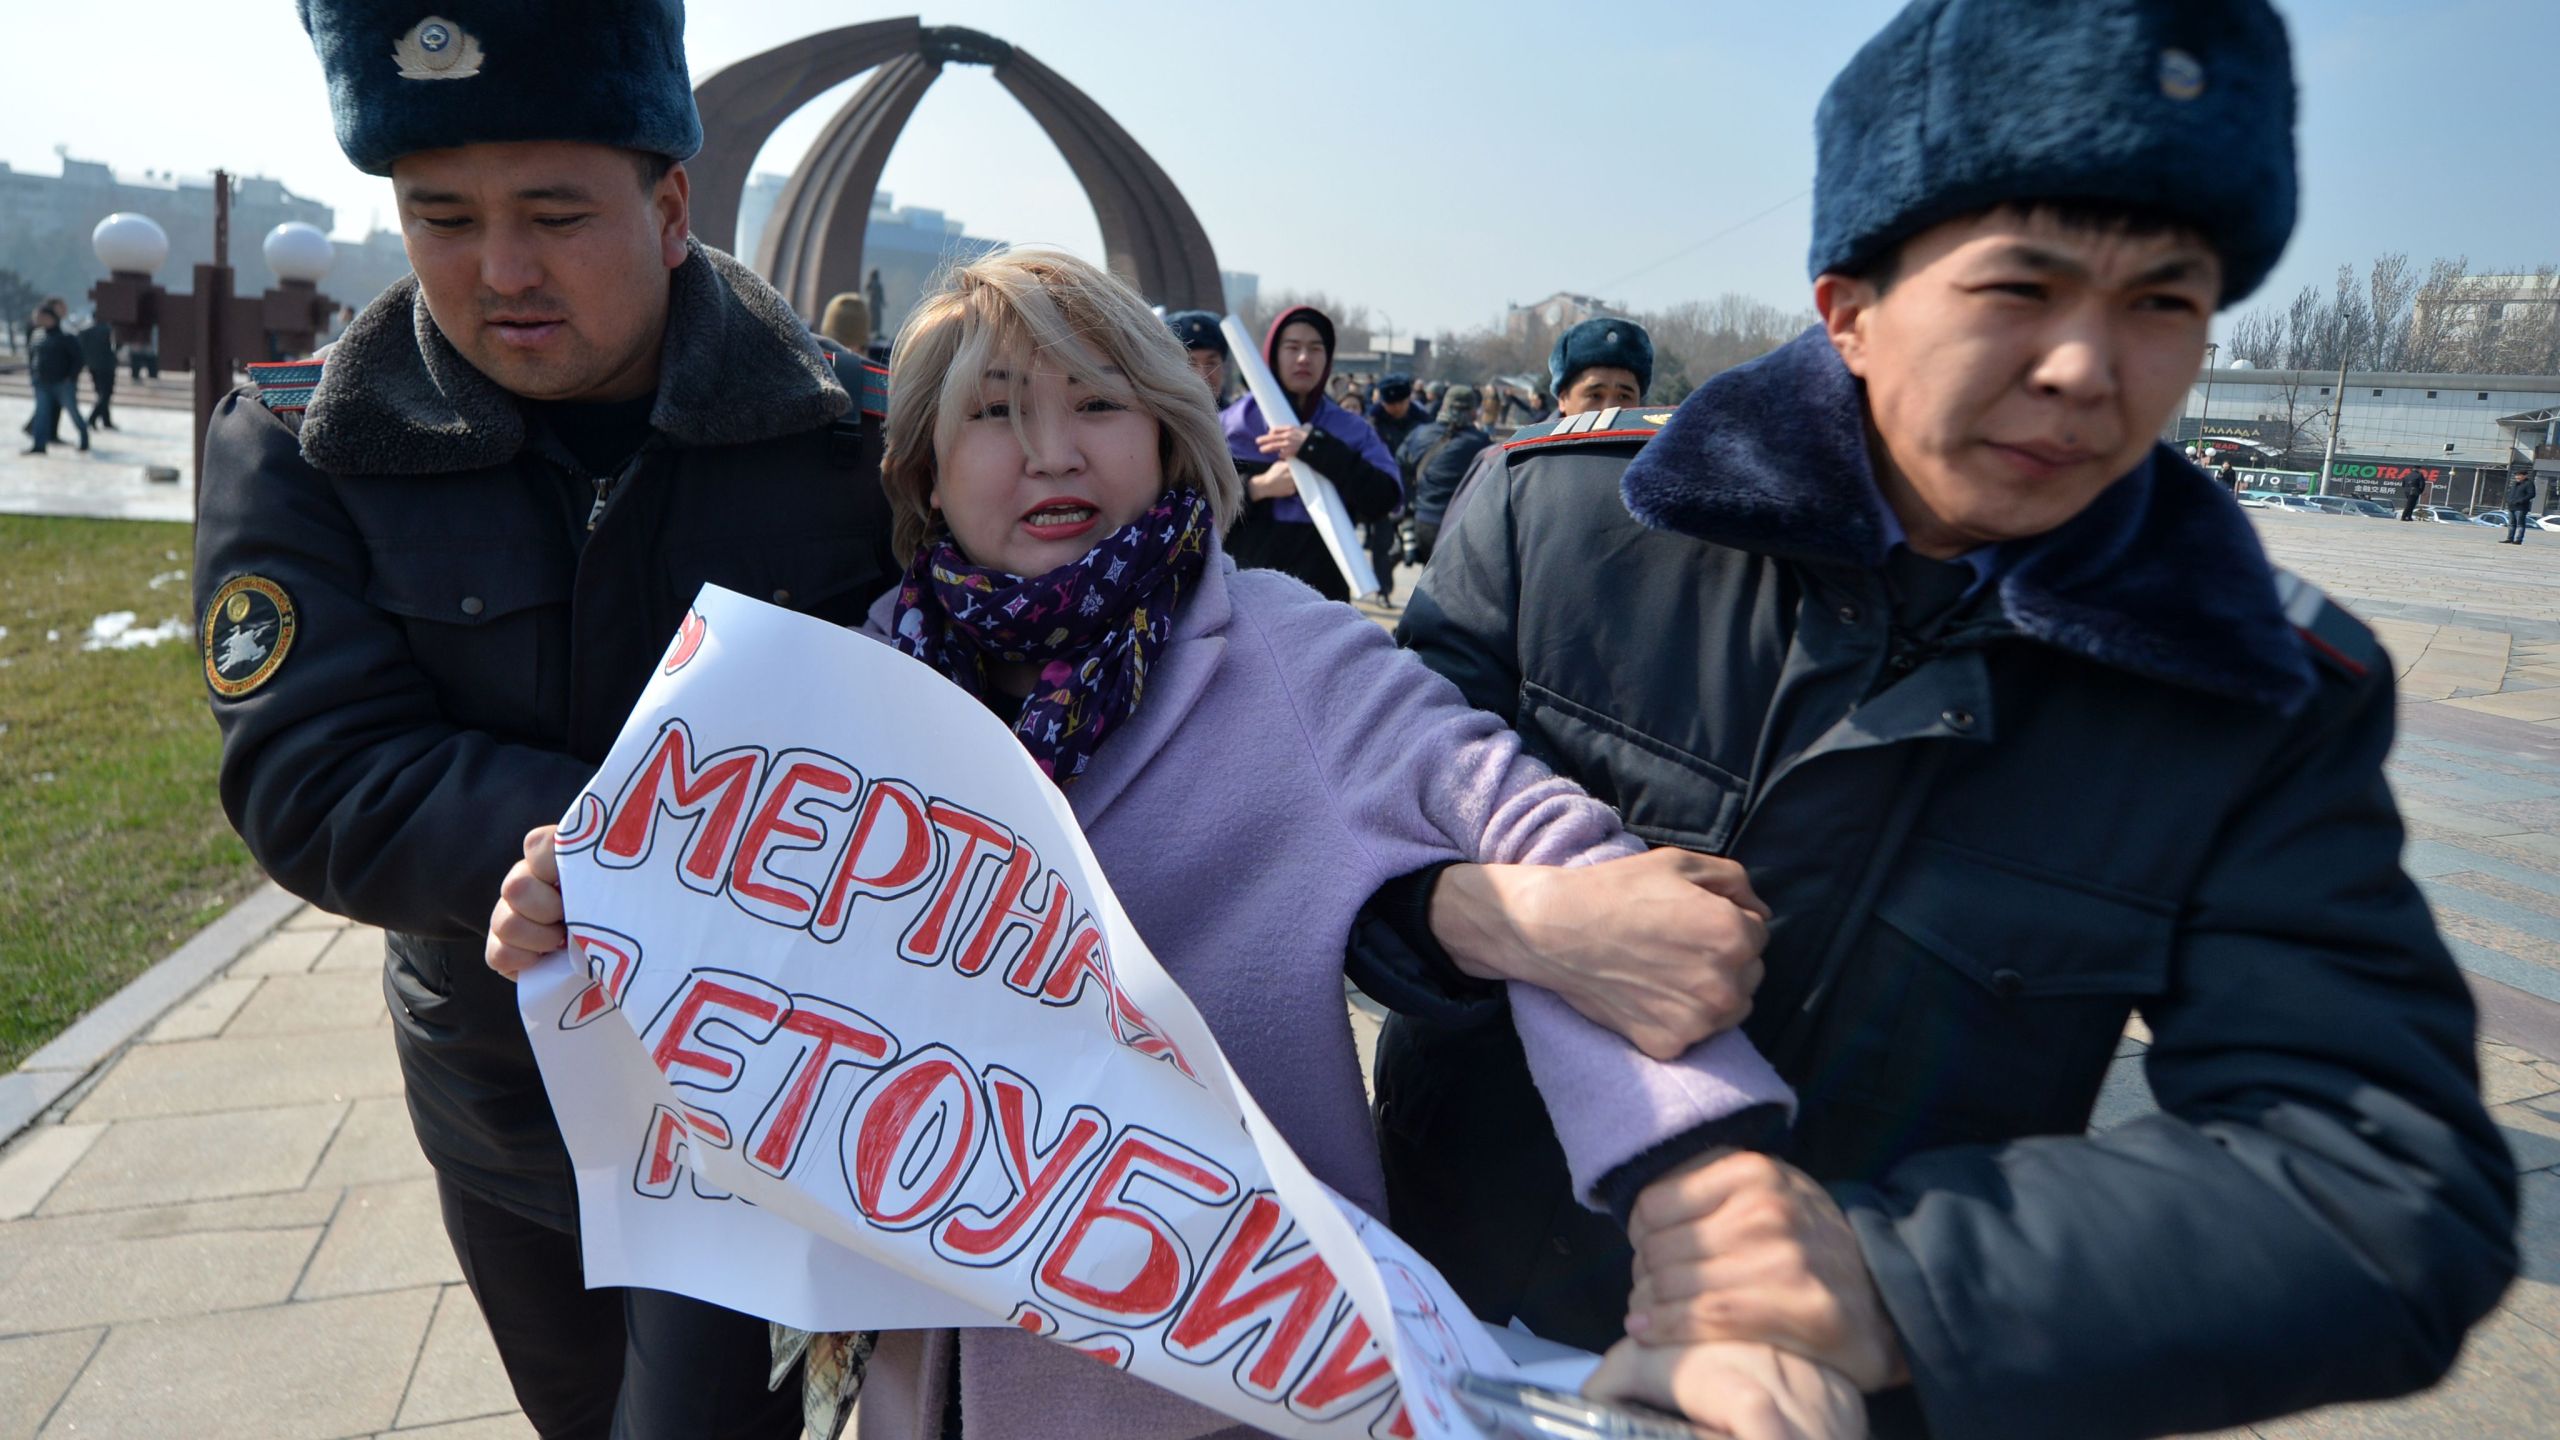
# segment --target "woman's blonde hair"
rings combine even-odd
[[[1133,289],[1101,268],[1057,250],[1016,245],[951,269],[909,315],[894,345],[882,478],[893,512],[893,540],[901,562],[910,561],[937,524],[929,501],[936,480],[936,445],[949,443],[976,400],[985,372],[1007,355],[1045,355],[1071,368],[1087,385],[1152,417],[1159,425],[1159,452],[1166,489],[1194,487],[1207,499],[1221,532],[1230,525],[1241,504],[1242,485],[1228,451],[1214,399],[1170,331]],[[1020,432],[1026,366],[1016,366],[1011,381],[1013,426]]]

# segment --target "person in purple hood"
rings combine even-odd
[[[1332,319],[1312,306],[1296,306],[1275,317],[1265,337],[1263,357],[1298,411],[1284,423],[1272,421],[1250,394],[1239,397],[1221,413],[1228,451],[1246,480],[1248,504],[1226,533],[1226,550],[1241,568],[1283,570],[1335,600],[1351,599],[1349,587],[1310,520],[1286,461],[1300,458],[1333,483],[1354,520],[1368,526],[1383,522],[1404,500],[1395,457],[1365,419],[1327,397],[1337,334]]]
[[[1133,924],[1209,1025],[1230,1064],[1310,1170],[1351,1203],[1384,1218],[1387,1195],[1343,991],[1349,936],[1361,904],[1387,879],[1441,860],[1521,867],[1656,866],[1687,878],[1683,952],[1658,974],[1624,963],[1666,918],[1629,905],[1583,938],[1617,946],[1617,960],[1584,971],[1529,967],[1466,973],[1505,982],[1516,1028],[1589,1204],[1603,1177],[1674,1137],[1716,1129],[1738,1143],[1764,1143],[1785,1127],[1790,1095],[1731,1029],[1658,1061],[1609,1029],[1631,990],[1700,993],[1700,975],[1748,988],[1761,920],[1745,875],[1731,863],[1677,851],[1646,855],[1611,811],[1525,754],[1518,738],[1360,616],[1284,576],[1241,569],[1218,543],[1243,494],[1211,403],[1176,341],[1135,292],[1097,267],[1056,252],[1012,249],[959,268],[911,314],[897,342],[882,475],[906,579],[873,608],[867,632],[921,660],[986,703],[1060,786]],[[810,1341],[814,1382],[845,1373],[860,1382],[859,1433],[870,1440],[1157,1440],[1252,1433],[1229,1419],[1020,1329],[905,1331]],[[547,832],[536,831],[493,919],[489,964],[510,975],[564,940]],[[1736,1346],[1856,1416],[1857,1393],[1819,1368],[1761,1347]],[[851,1399],[840,1384],[808,1398],[813,1434],[832,1438]]]

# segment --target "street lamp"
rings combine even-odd
[[[2204,444],[2209,433],[2210,407],[2213,383],[2219,348],[2218,342],[2208,341],[2205,347],[2206,353],[2204,412],[2199,421],[2199,447]]]

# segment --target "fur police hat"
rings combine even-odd
[[[1394,372],[1381,378],[1376,386],[1376,394],[1379,402],[1386,403],[1412,398],[1415,387],[1411,376]]]
[[[2060,201],[2118,205],[2190,225],[2213,244],[2224,262],[2224,305],[2246,298],[2274,268],[2296,220],[2295,91],[2286,28],[2266,0],[1915,0],[1857,53],[1832,83],[1818,110],[1811,272],[1862,273],[1928,227],[2012,201]]]
[[[1167,313],[1165,323],[1187,350],[1210,349],[1224,356],[1230,352],[1221,327],[1219,317],[1207,310],[1188,310]]]
[[[1549,367],[1553,391],[1560,396],[1575,373],[1595,365],[1627,369],[1635,375],[1639,394],[1649,389],[1654,357],[1650,336],[1641,326],[1625,319],[1597,318],[1578,323],[1559,336],[1550,354]]]
[[[337,139],[352,162],[367,174],[388,175],[395,158],[419,151],[493,142],[570,141],[616,146],[684,161],[701,149],[702,136],[683,49],[682,0],[296,0],[328,80]]]

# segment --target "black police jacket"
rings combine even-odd
[[[651,438],[596,502],[591,480],[441,337],[406,279],[373,303],[331,351],[306,414],[262,404],[253,387],[225,399],[210,430],[196,544],[197,606],[222,740],[221,801],[265,871],[297,896],[389,932],[386,984],[412,1115],[429,1159],[466,1188],[533,1218],[573,1223],[571,1173],[507,983],[482,962],[485,925],[526,830],[555,820],[601,761],[699,587],[707,582],[850,625],[893,580],[876,426],[850,410],[861,362],[824,355],[778,294],[726,256],[700,247],[675,273]]]
[[[2514,1272],[2515,1177],[2476,1091],[2471,999],[2399,857],[2403,832],[2382,772],[2393,729],[2393,672],[2367,630],[2270,565],[2232,499],[2164,448],[2062,529],[2005,555],[1999,576],[1926,639],[1897,629],[1857,387],[1819,333],[1702,388],[1648,444],[1657,411],[1588,433],[1521,439],[1468,503],[1406,612],[1402,640],[1653,842],[1738,858],[1776,914],[1748,1033],[1799,1091],[1802,1111],[1782,1154],[1828,1184],[1854,1226],[1916,1381],[1871,1403],[1879,1434],[2112,1437],[2215,1429],[2318,1404],[2415,1390],[2438,1378]],[[1628,1249],[1612,1222],[1576,1207],[1508,1026],[1397,1017],[1381,1045],[1378,1090],[1393,1221],[1482,1312],[1593,1347],[1616,1338],[1627,1301]],[[2153,1035],[2144,1065],[2159,1111],[2093,1136],[2091,1111],[2132,1010]],[[1674,1145],[1609,1178],[1612,1204],[1690,1152]]]

